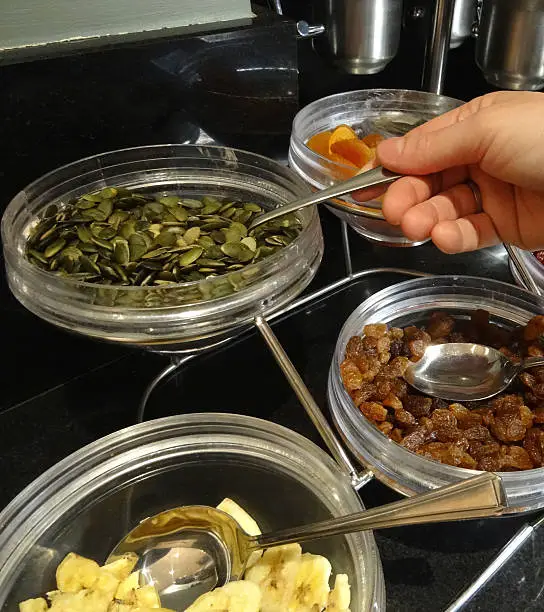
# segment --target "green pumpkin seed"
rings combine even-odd
[[[184,253],[179,257],[178,261],[181,266],[187,266],[195,262],[202,254],[204,250],[202,247],[196,246]]]
[[[253,253],[255,253],[257,248],[257,243],[255,239],[255,238],[249,236],[244,238],[241,241],[241,243],[248,247]]]
[[[160,286],[196,281],[228,273],[224,283],[208,285],[180,292],[127,294],[101,289],[98,294],[97,303],[110,305],[117,304],[152,307],[185,303],[202,299],[203,295],[218,297],[241,289],[248,278],[261,273],[259,266],[246,267],[251,261],[260,260],[289,244],[298,236],[303,226],[294,214],[257,227],[249,236],[247,224],[251,217],[262,212],[262,207],[252,202],[223,201],[211,196],[182,199],[175,194],[153,195],[134,193],[126,189],[107,186],[99,192],[84,195],[67,204],[53,203],[46,207],[39,220],[30,231],[27,242],[27,255],[32,264],[62,276],[104,285],[127,285]]]
[[[200,209],[204,207],[204,203],[200,201],[195,199],[183,199],[181,202],[184,207],[187,208],[194,210]]]
[[[146,253],[147,249],[147,242],[145,239],[143,234],[139,233],[134,233],[128,238],[130,257],[130,261],[136,261],[140,259]]]
[[[189,228],[184,234],[183,237],[184,241],[188,244],[192,244],[197,241],[200,236],[201,231],[199,227],[191,227],[193,228]]]
[[[245,245],[240,242],[228,242],[222,245],[221,249],[225,255],[241,262],[247,262],[253,260],[253,252]]]
[[[92,241],[92,234],[89,228],[83,225],[81,225],[77,227],[77,233],[79,240],[80,240],[85,243],[88,243]]]
[[[260,206],[254,203],[245,203],[243,206],[245,210],[250,212],[253,213],[259,213],[263,212],[263,208]]]
[[[118,191],[116,188],[112,187],[106,187],[100,191],[100,195],[103,200],[110,200],[114,198],[118,195]]]
[[[121,265],[127,265],[130,260],[130,250],[128,241],[124,239],[120,238],[115,241],[114,248],[114,257],[116,262]]]
[[[81,199],[88,201],[97,203],[101,201],[102,199],[101,195],[98,193],[90,193],[92,194],[87,194],[83,195]]]
[[[66,244],[66,240],[61,238],[55,241],[46,248],[44,252],[44,256],[48,259],[53,257],[63,249]]]

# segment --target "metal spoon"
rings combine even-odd
[[[498,475],[488,472],[431,492],[369,510],[308,525],[257,536],[248,536],[233,518],[218,509],[205,506],[189,506],[171,509],[144,520],[117,545],[108,558],[108,563],[129,552],[139,555],[140,582],[155,585],[164,607],[184,610],[201,594],[242,576],[250,555],[255,551],[293,542],[300,542],[372,529],[394,527],[405,525],[480,518],[500,515],[506,507],[506,498],[501,479]]]
[[[425,394],[447,400],[462,402],[487,399],[505,390],[521,371],[538,366],[544,366],[544,357],[530,357],[518,364],[513,362],[499,351],[491,347],[470,343],[447,343],[429,346],[420,360],[409,365],[404,375],[404,379],[415,388]]]
[[[390,184],[403,176],[379,166],[370,170],[335,184],[328,188],[319,191],[309,196],[277,208],[254,218],[249,226],[250,230],[266,222],[301,209],[316,204],[328,201],[328,205],[342,211],[359,216],[373,217],[383,219],[383,216],[379,210],[363,206],[351,206],[331,199],[359,190],[375,186]]]

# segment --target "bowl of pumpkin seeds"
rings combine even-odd
[[[8,283],[16,298],[34,314],[60,327],[100,339],[137,345],[160,351],[192,351],[234,335],[258,314],[266,315],[290,302],[307,286],[317,271],[324,249],[318,214],[314,207],[248,230],[253,217],[309,193],[309,187],[290,170],[271,159],[243,151],[217,146],[159,145],[133,148],[96,155],[59,168],[35,181],[14,197],[2,218],[2,236]]]

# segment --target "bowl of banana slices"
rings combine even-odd
[[[242,578],[201,594],[188,609],[172,611],[161,599],[154,585],[146,583],[136,555],[130,554],[109,563],[104,562],[117,542],[144,518],[173,507],[197,504],[215,506],[231,515],[250,536],[360,511],[364,507],[348,478],[325,452],[306,439],[281,426],[250,417],[224,414],[192,414],[151,421],[116,432],[83,448],[50,469],[19,494],[0,514],[0,610],[27,612],[197,612],[217,610],[224,612],[365,612],[385,610],[384,583],[380,560],[372,533],[362,533],[325,539],[300,545],[296,543],[269,549],[252,557]]]

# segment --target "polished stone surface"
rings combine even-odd
[[[34,178],[58,165],[99,151],[141,144],[195,140],[201,126],[220,140],[285,158],[291,116],[296,111],[297,83],[292,24],[280,20],[280,24],[263,23],[258,35],[261,45],[253,45],[247,34],[221,41],[217,33],[211,42],[218,54],[212,55],[201,40],[139,47],[0,69],[2,118],[0,122],[0,141],[7,152],[0,170],[4,206],[13,194]],[[63,457],[98,438],[135,422],[140,399],[149,381],[168,363],[163,357],[93,341],[61,331],[29,314],[15,301],[4,282],[0,284],[0,316],[4,354],[0,414],[0,508],[9,502],[21,489]],[[376,534],[384,568],[389,611],[442,611],[481,572],[526,519],[518,518],[394,529]],[[319,443],[318,436],[259,337],[250,331],[231,345],[194,359],[177,375],[159,387],[151,397],[145,415],[146,419],[181,413],[205,411],[237,412],[266,418],[292,428]],[[365,297],[403,277],[384,275],[369,278],[274,323],[275,330],[321,406],[325,407],[326,376],[337,335],[346,317]],[[351,234],[354,269],[397,266],[435,273],[471,274],[511,281],[504,250],[499,247],[473,255],[445,256],[429,244],[413,249],[394,249],[373,245]],[[543,607],[536,597],[542,584],[542,553],[533,548],[466,609],[478,611],[535,610]],[[417,70],[406,71],[406,53],[392,64],[385,75],[365,79],[335,75],[313,57],[307,40],[298,47],[304,68],[300,83],[302,101],[341,89],[381,85],[417,87]],[[344,274],[339,222],[327,210],[321,209],[326,245],[324,262],[309,292],[338,278]],[[360,492],[366,505],[375,506],[399,498],[379,482],[372,482]],[[482,83],[473,69],[471,79],[459,76],[456,96],[467,98],[481,92]],[[262,80],[268,66],[271,77],[253,99],[249,94]],[[455,64],[470,53],[469,46],[451,55]],[[258,80],[235,81],[253,70]],[[204,384],[213,379],[212,391]],[[190,52],[191,63],[182,55]]]

